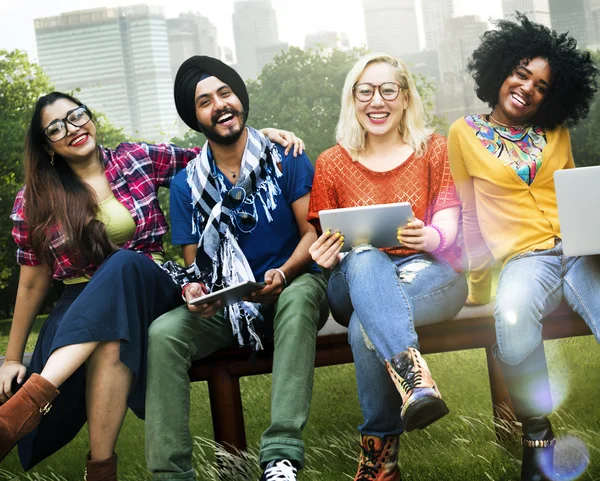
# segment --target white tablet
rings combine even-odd
[[[320,224],[323,231],[340,232],[345,236],[342,252],[362,244],[369,244],[375,247],[391,247],[400,246],[397,236],[398,229],[414,219],[411,205],[407,202],[400,203],[374,205],[326,210],[319,211]]]
[[[262,289],[266,284],[263,282],[258,282],[247,281],[219,290],[198,298],[192,299],[188,304],[193,305],[211,303],[221,300],[223,305],[226,306],[242,301],[244,297],[250,294],[254,291]]]
[[[578,168],[558,170],[554,172],[554,178],[563,250],[564,254],[568,256],[595,255],[600,254],[600,211],[597,207],[600,203],[600,166]]]

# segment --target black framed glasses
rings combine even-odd
[[[241,210],[241,208],[246,201],[247,197],[245,189],[239,186],[235,186],[227,192],[231,211],[233,215],[232,217],[236,226],[242,233],[251,233],[257,225],[258,221],[256,215]]]
[[[369,102],[373,97],[376,90],[379,90],[379,94],[384,100],[391,101],[395,100],[399,95],[401,90],[401,86],[395,82],[386,82],[379,85],[375,85],[370,83],[361,83],[354,86],[353,91],[355,98],[361,102]]]
[[[91,119],[90,113],[86,106],[82,105],[67,112],[67,116],[62,119],[56,119],[49,124],[42,132],[50,142],[57,142],[65,138],[68,132],[67,122],[76,127],[81,127],[87,124]]]

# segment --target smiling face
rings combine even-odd
[[[551,84],[552,74],[550,66],[546,60],[539,56],[528,61],[524,59],[504,81],[499,91],[498,102],[492,113],[493,117],[499,122],[512,126],[518,126],[528,123],[535,116],[545,99]]]
[[[373,96],[369,101],[363,102],[355,98],[355,106],[357,119],[366,132],[367,136],[378,136],[399,135],[399,127],[405,111],[408,105],[408,97],[405,89],[401,89],[397,98],[393,100],[386,100],[382,97],[378,87],[375,87]],[[356,83],[356,85],[365,84],[369,84],[376,86],[391,82],[396,84],[400,83],[397,78],[396,69],[387,63],[380,62],[368,65]]]
[[[67,132],[64,138],[55,142],[48,141],[48,150],[52,151],[62,157],[68,162],[86,159],[91,155],[95,153],[96,145],[96,125],[91,121],[80,127],[75,126],[65,120]],[[62,120],[69,116],[70,113],[80,106],[68,99],[61,98],[44,108],[41,117],[41,129],[43,130],[56,120]]]
[[[196,116],[201,129],[207,138],[219,144],[229,145],[235,143],[240,137],[244,130],[245,122],[242,103],[229,86],[215,77],[209,77],[197,83],[195,95]]]

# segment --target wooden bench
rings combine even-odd
[[[272,373],[272,346],[266,345],[264,350],[257,354],[255,361],[250,361],[251,350],[239,348],[229,348],[218,351],[205,359],[193,362],[190,371],[191,381],[207,381],[210,399],[215,441],[234,453],[247,448],[239,378],[245,376]],[[491,352],[496,340],[491,304],[484,306],[466,307],[452,320],[417,328],[422,353],[427,354],[478,348],[484,348],[486,353],[492,402],[492,411],[496,426],[497,435],[502,439],[507,437],[506,426],[515,419],[500,368]],[[347,330],[330,318],[318,335],[315,367],[330,366],[353,362],[352,355],[347,339]],[[592,334],[581,318],[565,306],[561,306],[543,321],[543,339],[548,340]],[[27,352],[24,363],[28,364],[31,354]],[[0,356],[0,365],[4,360]]]
[[[205,359],[194,362],[189,370],[191,381],[207,381],[210,399],[215,441],[234,453],[239,450],[246,450],[247,446],[239,379],[244,376],[272,373],[272,345],[267,347],[257,355],[255,362],[249,360],[251,353],[249,349],[229,348],[218,351]],[[511,435],[507,428],[515,419],[500,368],[491,351],[496,341],[493,315],[493,304],[482,306],[466,307],[452,320],[417,328],[422,353],[427,354],[478,348],[484,348],[486,353],[492,402],[492,411],[499,439],[508,439]],[[352,355],[347,338],[347,330],[330,318],[318,335],[315,363],[316,367],[329,366],[353,362]],[[543,339],[548,340],[592,334],[583,320],[566,306],[561,306],[543,321]]]

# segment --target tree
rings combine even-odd
[[[12,222],[9,218],[16,194],[23,182],[23,162],[25,137],[35,103],[40,96],[51,91],[52,87],[49,79],[38,65],[30,62],[25,52],[17,50],[12,51],[0,50],[0,215],[0,314],[7,315],[15,295],[18,276],[18,267],[15,261],[15,245],[11,236]]]
[[[600,128],[600,95],[597,94],[592,103],[588,116],[575,127],[571,131],[571,137],[572,149],[575,162],[578,167],[596,165],[600,165],[600,137],[597,132]],[[600,52],[597,51],[592,54],[595,61],[596,66],[600,68]]]

